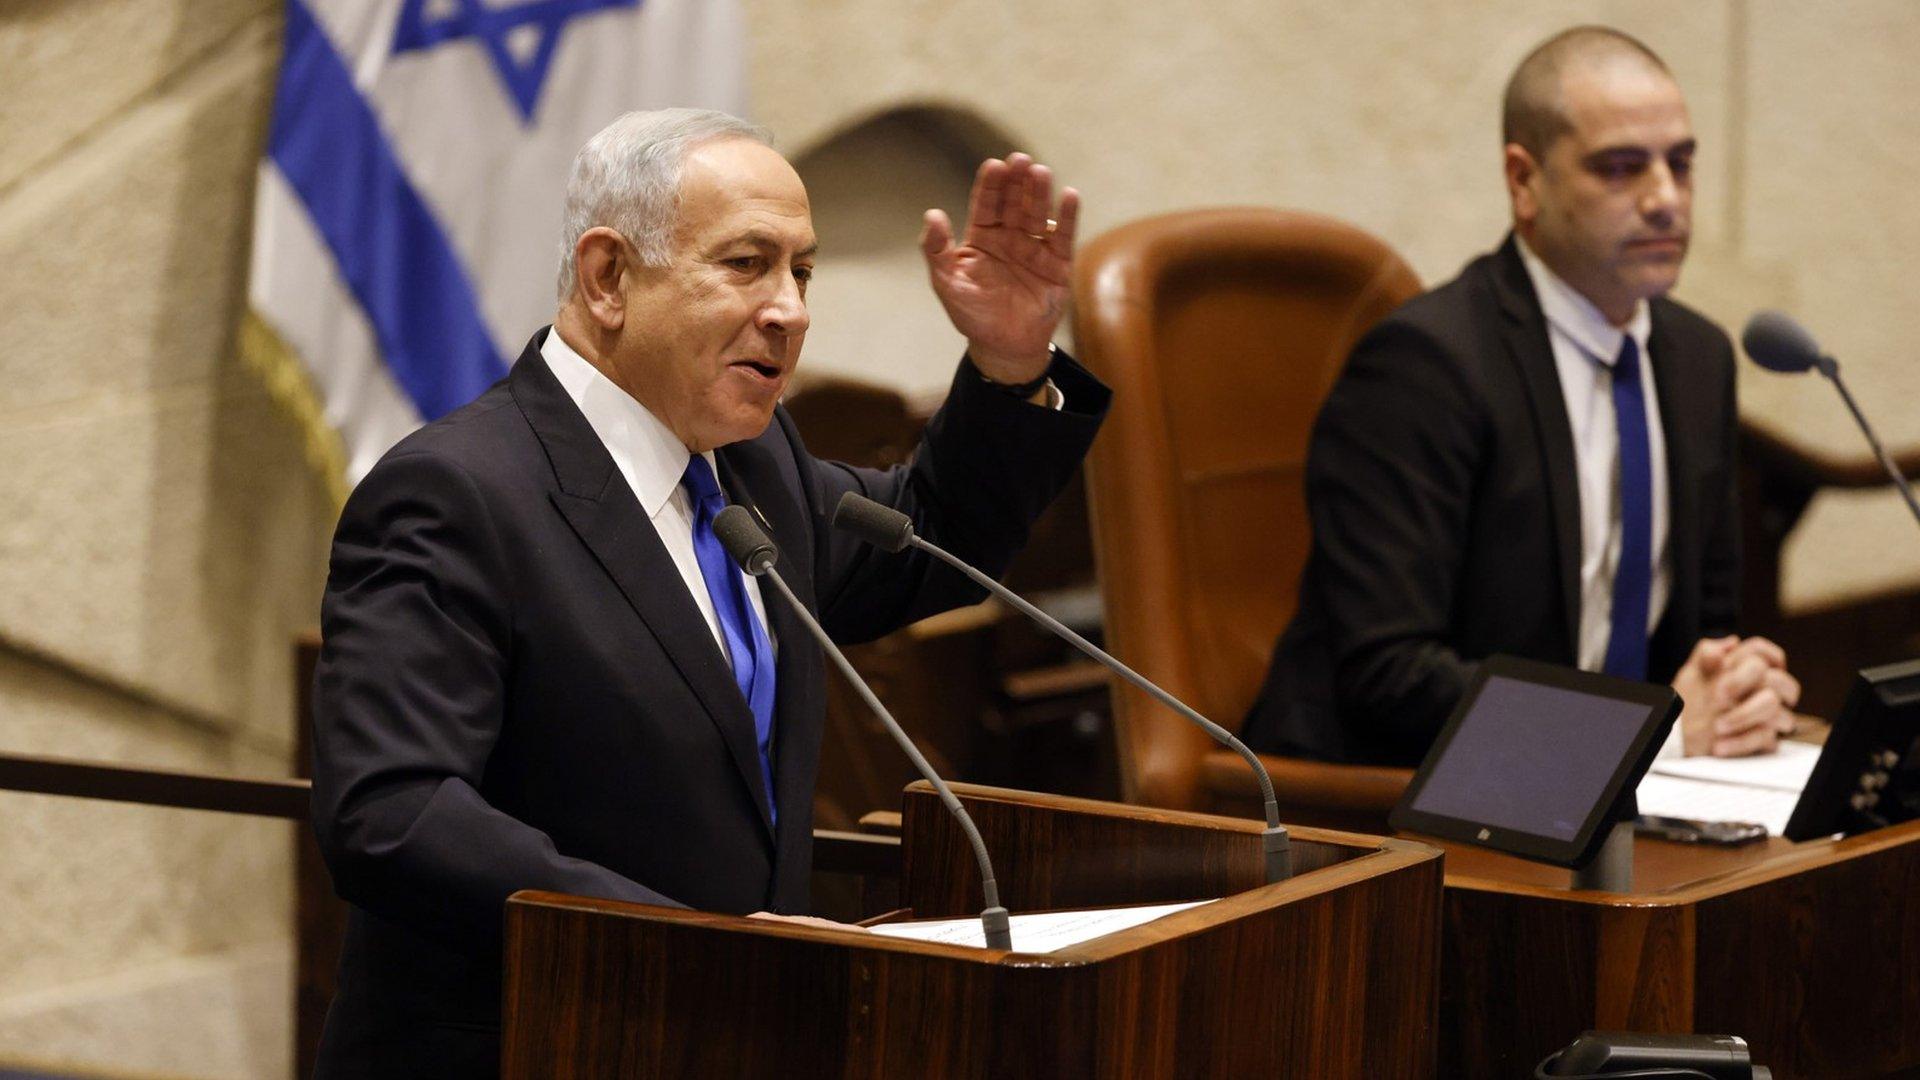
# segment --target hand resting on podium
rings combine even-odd
[[[867,933],[869,928],[813,916],[785,915],[764,911],[757,911],[746,917],[752,919],[775,921],[817,929],[838,930]]]
[[[1701,639],[1671,683],[1685,704],[1678,728],[1684,754],[1729,757],[1772,752],[1781,738],[1793,732],[1796,722],[1793,709],[1800,699],[1801,686],[1787,670],[1784,649],[1766,638],[1729,636]]]

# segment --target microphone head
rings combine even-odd
[[[763,573],[777,561],[777,548],[744,507],[733,503],[715,515],[712,525],[714,533],[731,558],[749,575],[757,576]]]
[[[1767,369],[1784,373],[1799,373],[1821,366],[1822,353],[1817,343],[1807,331],[1787,315],[1777,311],[1762,311],[1751,317],[1742,333],[1742,345],[1752,360]]]
[[[912,520],[907,515],[853,492],[848,492],[843,495],[834,512],[833,525],[886,552],[897,552],[907,547],[913,536]]]

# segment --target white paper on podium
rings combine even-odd
[[[1703,756],[1657,759],[1650,770],[1665,775],[1788,791],[1797,794],[1803,790],[1821,753],[1821,747],[1804,742],[1781,741],[1774,753],[1734,758]]]
[[[1782,835],[1821,751],[1818,746],[1783,740],[1775,753],[1741,758],[1686,757],[1657,760],[1636,791],[1639,813],[1706,821],[1754,822],[1763,825],[1772,835]]]
[[[1643,780],[1636,793],[1639,814],[1709,822],[1739,822],[1761,824],[1773,835],[1782,835],[1798,800],[1798,793],[1746,785],[1732,784],[1650,773]]]
[[[1185,903],[1123,907],[1078,911],[1014,914],[1009,920],[1014,952],[1048,953],[1139,925],[1213,901],[1198,901]],[[920,921],[885,924],[871,927],[873,933],[892,937],[985,948],[984,930],[978,917],[962,919]]]

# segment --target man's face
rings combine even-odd
[[[809,321],[804,298],[816,247],[806,192],[797,174],[777,152],[749,139],[729,138],[698,145],[684,158],[672,258],[663,268],[635,264],[623,283],[627,313],[612,362],[620,383],[696,452],[756,437],[764,431],[796,365]]]
[[[1508,176],[1517,230],[1546,264],[1617,324],[1626,322],[1637,302],[1666,294],[1677,282],[1690,237],[1694,139],[1684,99],[1671,77],[1644,64],[1617,59],[1578,67],[1563,76],[1562,90],[1572,130],[1554,139],[1538,163],[1517,145],[1508,147]]]

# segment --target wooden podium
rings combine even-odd
[[[1920,1074],[1920,821],[1849,838],[1794,844],[1779,838],[1732,850],[1637,839],[1633,892],[1569,891],[1568,872],[1461,845],[1447,845],[1440,1075],[1470,1078],[1527,1076],[1540,1060],[1588,1028],[1740,1035],[1778,1079]]]
[[[1258,822],[955,784],[989,846],[1003,901],[1013,913],[1221,898],[1215,902],[1047,955],[984,950],[547,893],[519,893],[507,904],[502,1074],[514,1078],[701,1076],[922,1077],[1424,1076],[1435,1070],[1441,861],[1434,848],[1410,841],[1305,829],[1293,832],[1294,878],[1263,886]],[[886,919],[973,917],[981,907],[975,861],[959,829],[924,783],[906,790],[902,822],[904,911]]]

